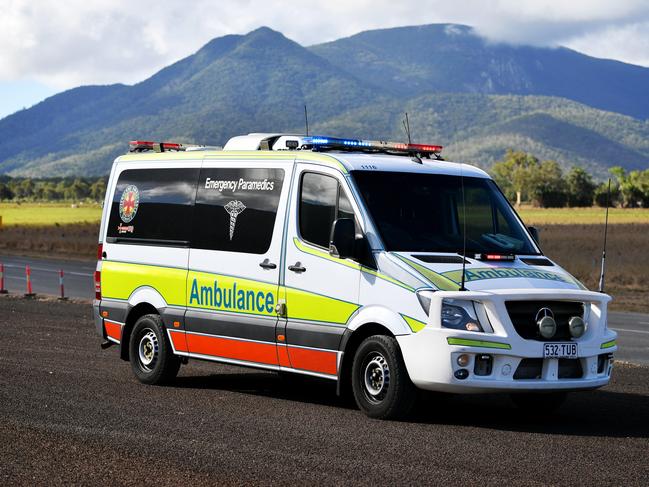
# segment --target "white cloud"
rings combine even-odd
[[[588,33],[566,44],[573,49],[584,52],[597,57],[616,59],[625,62],[649,67],[649,21],[645,21],[626,25],[606,27],[600,30]]]
[[[61,0],[54,2],[35,2],[31,0],[3,0],[3,14],[0,18],[0,80],[32,79],[59,89],[92,83],[138,82],[174,61],[191,54],[212,38],[233,33],[242,34],[266,24],[305,45],[334,39],[369,29],[439,22],[453,22],[474,25],[479,32],[491,40],[552,46],[562,44],[601,57],[609,57],[649,66],[649,3],[643,0],[569,0],[560,2],[548,0],[418,0],[330,0],[326,2],[310,0],[165,0]]]

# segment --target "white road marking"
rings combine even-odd
[[[635,330],[619,328],[612,328],[616,331],[628,332],[632,333],[649,334],[649,331],[639,330]]]

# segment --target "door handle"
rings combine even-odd
[[[271,263],[267,257],[264,261],[259,264],[259,266],[265,269],[274,269],[278,266],[274,263]]]
[[[297,261],[294,265],[287,266],[289,270],[297,273],[301,273],[306,271],[306,268],[302,266],[301,262]]]

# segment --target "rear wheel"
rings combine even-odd
[[[416,390],[409,377],[404,364],[398,344],[394,338],[381,335],[376,335],[367,338],[362,342],[355,354],[352,370],[352,387],[357,406],[369,417],[380,419],[389,419],[403,417],[411,411],[416,397]]]
[[[130,361],[133,372],[140,382],[154,385],[167,383],[174,379],[178,372],[181,362],[180,358],[173,354],[169,340],[164,331],[164,327],[160,315],[150,314],[141,317],[136,323],[130,337],[129,345]]]
[[[557,391],[559,392],[520,393],[514,393],[510,396],[512,401],[521,411],[533,413],[539,415],[551,413],[560,408],[567,398],[567,392]]]

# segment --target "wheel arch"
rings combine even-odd
[[[358,326],[354,329],[348,328],[343,335],[340,349],[343,353],[341,362],[338,373],[337,390],[338,395],[346,395],[351,392],[351,375],[353,362],[356,351],[362,342],[367,338],[374,335],[384,335],[392,337],[395,336],[390,329],[382,324],[375,322],[368,322]]]
[[[149,314],[162,314],[162,310],[166,307],[166,303],[160,294],[154,289],[146,285],[135,290],[129,298],[129,306],[122,334],[120,346],[120,357],[122,360],[129,361],[129,345],[131,333],[136,322],[143,316]]]

